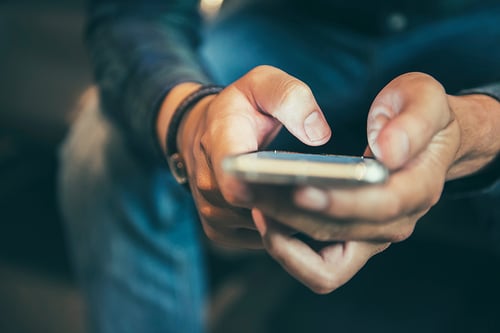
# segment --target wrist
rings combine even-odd
[[[183,153],[187,149],[191,150],[195,143],[195,142],[200,140],[199,135],[200,131],[199,128],[204,124],[205,120],[206,111],[212,99],[216,97],[215,93],[204,97],[195,104],[182,120],[179,125],[176,138],[177,146],[179,152]]]
[[[188,180],[188,176],[185,161],[179,150],[178,140],[180,136],[179,131],[182,123],[185,119],[201,101],[212,95],[218,94],[224,87],[213,85],[198,85],[193,91],[190,86],[182,86],[175,92],[175,96],[170,98],[165,104],[166,109],[164,117],[168,117],[165,138],[165,154],[171,173],[179,184],[186,184]],[[179,98],[185,91],[190,91],[187,95],[183,95],[183,98],[173,110],[169,108],[174,104],[172,98]],[[163,129],[159,130],[160,135],[163,134]],[[182,88],[187,89],[181,91]]]
[[[472,95],[454,96],[448,95],[449,106],[460,128],[460,145],[454,161],[449,170],[447,176],[447,180],[450,180],[467,176],[475,173],[480,170],[493,161],[500,151],[500,103],[493,98],[486,95],[474,94]]]
[[[167,131],[171,120],[174,113],[176,109],[183,100],[190,94],[197,90],[202,84],[191,82],[185,82],[187,83],[182,83],[172,88],[163,101],[160,108],[156,121],[156,129],[157,139],[162,150],[165,155],[166,153],[166,141]]]

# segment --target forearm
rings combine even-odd
[[[476,94],[471,95],[455,96],[449,96],[449,104],[461,129],[460,144],[455,160],[448,172],[447,176],[447,180],[452,180],[472,175],[481,170],[495,159],[500,154],[500,102],[494,98],[486,95]]]
[[[96,80],[100,88],[101,98],[105,111],[124,128],[130,141],[147,157],[160,157],[160,150],[157,145],[156,116],[164,97],[173,87],[182,82],[207,82],[208,80],[199,63],[197,56],[198,35],[200,20],[197,10],[197,1],[158,1],[154,0],[121,2],[116,0],[93,0],[90,6],[87,41],[95,71]]]
[[[443,195],[461,196],[483,191],[492,187],[500,178],[500,169],[498,165],[500,154],[500,102],[494,93],[486,93],[457,96],[448,96],[450,107],[460,128],[460,144],[454,162],[450,167],[446,176],[447,181],[444,188]],[[496,84],[491,92],[500,93],[496,91],[500,86]]]

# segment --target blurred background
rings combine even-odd
[[[55,202],[55,187],[57,146],[66,131],[70,111],[78,96],[92,80],[82,42],[83,9],[84,1],[78,0],[20,0],[22,1],[0,1],[0,332],[10,333],[19,332],[82,332],[82,305],[70,271],[63,239],[61,224]]]
[[[71,120],[71,110],[82,91],[91,83],[90,68],[82,41],[82,32],[85,4],[83,0],[2,0],[0,4],[0,333],[69,332],[84,332],[82,300],[71,271],[64,242],[64,234],[56,204],[57,148]],[[347,286],[328,296],[314,295],[292,279],[265,255],[244,255],[230,256],[209,252],[212,289],[210,312],[210,326],[214,332],[329,332],[333,331],[362,332],[499,332],[500,323],[497,315],[500,305],[498,257],[476,243],[467,242],[471,235],[467,230],[458,232],[444,242],[437,241],[450,227],[427,229],[424,222],[414,237],[401,244],[393,245],[385,254],[375,257]],[[222,0],[206,0],[201,7],[209,16],[216,12]],[[459,215],[474,212],[465,207],[454,212]],[[447,220],[443,208],[442,221]]]

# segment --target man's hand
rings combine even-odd
[[[237,81],[224,89],[219,95],[206,97],[195,106],[183,121],[179,130],[178,141],[179,150],[186,162],[192,192],[205,232],[210,239],[222,245],[247,248],[262,248],[262,242],[251,217],[252,194],[244,184],[226,175],[222,169],[222,160],[229,155],[255,151],[262,148],[274,138],[283,124],[296,138],[309,145],[320,145],[326,143],[331,135],[330,129],[308,86],[280,70],[266,65],[254,69]],[[158,129],[160,140],[165,137],[161,130],[166,127],[165,120],[160,113]],[[167,108],[173,104],[167,101],[163,104]]]
[[[484,120],[486,102],[477,96],[452,97],[446,94],[442,86],[430,76],[418,73],[409,73],[396,78],[383,89],[374,101],[368,116],[367,132],[369,144],[366,153],[376,157],[391,169],[391,176],[387,184],[353,189],[337,189],[317,187],[306,187],[299,189],[292,195],[265,195],[270,191],[262,191],[256,204],[260,211],[254,214],[266,248],[290,273],[314,290],[322,293],[332,291],[350,279],[370,257],[386,248],[390,243],[404,240],[412,234],[417,221],[439,200],[445,180],[462,176],[478,170],[499,153],[498,140],[494,134],[500,128],[498,115],[487,123],[479,122],[471,114]],[[293,236],[298,230],[313,239],[327,242],[315,252],[307,243]],[[290,202],[295,202],[296,208],[291,207]]]

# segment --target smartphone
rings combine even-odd
[[[228,157],[223,162],[223,170],[244,182],[259,184],[292,185],[349,186],[355,186],[384,183],[389,175],[388,169],[382,164],[376,160],[371,158],[352,156],[313,154],[309,154],[281,151],[261,151]]]

